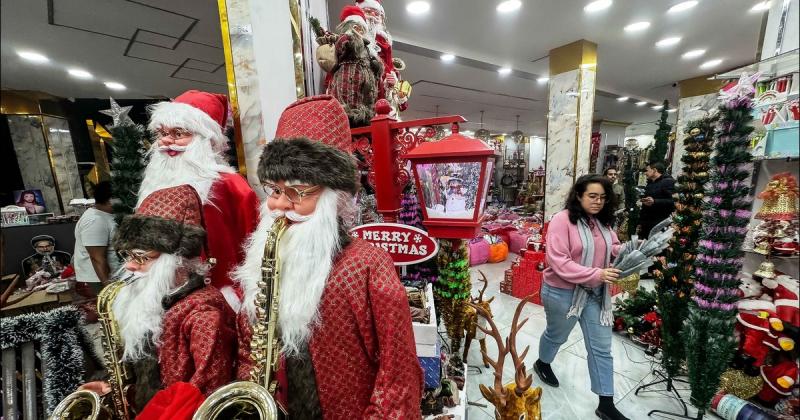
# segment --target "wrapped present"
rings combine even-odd
[[[500,284],[500,292],[511,295],[512,293],[512,289],[513,271],[510,267],[509,269],[505,270],[504,278]]]
[[[418,357],[419,363],[423,370],[424,378],[424,384],[425,388],[435,388],[439,387],[441,380],[442,365],[440,352],[441,352],[440,346],[437,340],[436,349],[436,354],[431,357]]]
[[[473,266],[486,263],[488,261],[490,252],[490,246],[488,242],[482,237],[471,239],[468,244],[469,252],[469,256],[470,266]]]

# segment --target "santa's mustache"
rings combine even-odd
[[[147,276],[147,272],[135,271],[131,271],[124,268],[118,277],[124,282],[130,284],[138,280]]]
[[[313,213],[308,215],[301,215],[292,210],[286,211],[286,212],[277,209],[270,211],[270,216],[275,219],[286,216],[285,217],[289,220],[293,222],[304,222],[309,220],[313,217]]]
[[[169,145],[167,146],[159,146],[157,150],[163,153],[163,152],[174,151],[179,152],[183,152],[187,150],[188,146],[173,145]]]

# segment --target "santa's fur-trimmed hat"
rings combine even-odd
[[[365,29],[368,27],[365,14],[359,7],[352,5],[346,5],[342,10],[340,14],[340,22],[353,22],[361,24]]]
[[[196,192],[190,185],[184,185],[157,190],[146,197],[133,215],[126,216],[117,229],[114,240],[115,249],[119,251],[132,249],[151,250],[192,258],[200,256],[205,244],[206,232],[202,223],[202,205]]]
[[[172,101],[158,103],[150,107],[151,116],[148,128],[153,131],[161,127],[170,128],[182,128],[211,141],[214,151],[222,151],[226,149],[228,140],[223,131],[227,120],[228,102],[226,95],[205,92],[194,90],[190,90],[177,97]]]
[[[379,11],[381,15],[385,15],[385,13],[380,0],[355,0],[357,7],[363,9],[370,8],[375,9]]]

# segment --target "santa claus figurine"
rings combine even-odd
[[[191,186],[183,185],[155,191],[144,200],[133,215],[127,216],[118,227],[114,240],[115,249],[122,255],[125,263],[118,281],[126,282],[112,303],[112,314],[117,323],[123,346],[122,362],[130,364],[135,377],[135,401],[130,401],[137,412],[160,390],[182,382],[193,385],[205,396],[234,378],[236,347],[236,316],[219,290],[206,284],[208,264],[200,258],[206,242],[206,232],[202,225],[202,209],[199,197]],[[83,387],[103,394],[110,389],[106,382],[91,382]]]
[[[761,282],[765,287],[772,290],[773,299],[778,317],[782,320],[796,327],[800,327],[800,310],[798,307],[798,299],[800,288],[798,280],[786,275],[780,275],[771,280],[766,278]]]
[[[156,190],[186,184],[191,185],[197,192],[203,204],[203,217],[209,243],[208,256],[216,261],[211,270],[210,275],[212,285],[220,289],[234,309],[238,308],[240,295],[233,287],[229,274],[230,270],[243,261],[243,254],[237,244],[242,244],[255,227],[258,217],[258,198],[246,181],[224,158],[224,153],[228,148],[228,138],[222,133],[227,117],[228,101],[224,95],[190,90],[171,101],[155,104],[151,110],[151,116],[148,128],[155,136],[138,197],[139,206]]]
[[[331,145],[349,144],[350,136],[344,111],[330,95],[303,99],[287,108],[279,120],[276,139],[266,145],[259,163],[258,175],[268,193],[259,225],[248,242],[246,261],[233,275],[241,284],[246,296],[239,317],[239,378],[246,381],[251,367],[250,342],[257,309],[256,297],[262,277],[261,269],[267,235],[276,220],[283,219],[290,225],[277,246],[280,264],[280,294],[278,313],[283,371],[287,379],[278,385],[277,400],[284,403],[291,418],[357,419],[419,419],[423,377],[416,353],[408,301],[389,255],[384,251],[348,234],[348,222],[354,215],[354,195],[358,189],[356,166],[353,156]]]
[[[798,365],[796,361],[792,360],[786,360],[773,366],[765,366],[761,368],[761,375],[764,380],[764,386],[757,396],[760,400],[769,404],[774,404],[780,399],[791,395],[791,390],[798,379]]]

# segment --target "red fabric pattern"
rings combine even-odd
[[[195,386],[206,395],[233,379],[236,346],[235,315],[218,289],[207,286],[197,290],[179,301],[165,313],[162,336],[158,354],[162,385],[168,387],[178,382],[187,382]]]
[[[155,394],[136,418],[138,420],[190,420],[203,402],[205,398],[198,388],[191,384],[184,382],[177,382],[166,389],[162,390]]]
[[[319,306],[320,324],[315,330],[309,344],[322,411],[326,419],[417,419],[421,417],[420,405],[423,383],[422,371],[417,358],[409,308],[404,289],[398,278],[390,257],[383,251],[355,238],[350,245],[337,257]],[[239,351],[239,379],[245,379],[250,365],[248,351]],[[250,329],[240,313],[240,343],[250,342]]]
[[[245,243],[247,238],[257,225],[259,202],[258,198],[253,190],[241,175],[222,173],[221,178],[212,185],[207,203],[203,207],[209,250],[212,257],[216,258],[217,262],[210,272],[210,276],[213,286],[220,288],[234,285],[241,298],[241,292],[231,279],[229,274],[232,269],[244,261],[244,253],[240,246]]]
[[[299,100],[286,108],[281,115],[276,131],[275,139],[289,139],[299,137],[304,137],[330,145],[347,152],[351,152],[351,136],[348,118],[341,104],[332,95],[318,95]],[[330,78],[330,74],[326,78]]]
[[[201,225],[200,208],[200,201],[195,190],[190,186],[186,184],[178,186],[162,189],[156,191],[146,197],[136,211],[136,215],[147,216],[153,216],[176,220],[178,223],[199,226]]]

